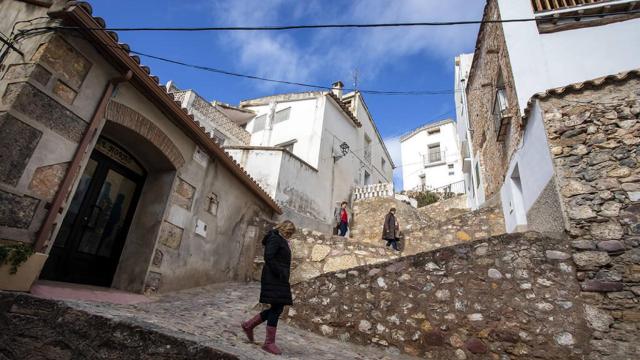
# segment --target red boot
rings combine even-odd
[[[275,340],[277,327],[267,326],[266,329],[266,335],[265,342],[262,347],[263,350],[272,354],[279,355],[282,353],[278,346],[275,344]]]
[[[253,329],[264,321],[262,318],[260,313],[255,316],[249,320],[241,323],[241,326],[244,332],[251,343],[255,342],[254,341],[254,338]]]

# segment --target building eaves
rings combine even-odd
[[[454,119],[446,119],[444,120],[439,121],[432,123],[426,124],[419,127],[401,136],[400,139],[401,142],[406,140],[419,133],[426,130],[439,127],[450,123],[454,123]]]
[[[292,101],[309,99],[310,98],[314,98],[323,95],[324,91],[308,91],[306,92],[298,92],[292,93],[276,94],[258,98],[243,100],[240,102],[239,107],[244,108],[244,107],[255,106],[267,105],[272,102]]]
[[[365,101],[364,96],[358,92],[360,96],[358,97],[361,101],[363,105],[368,117],[370,120],[377,137],[381,143],[384,151],[388,158],[390,162],[392,169],[396,168],[395,164],[392,158],[389,153],[376,125],[375,121],[372,116]],[[356,96],[356,90],[343,96],[343,100],[348,99]]]
[[[328,97],[332,98],[336,103],[343,111],[356,126],[357,127],[362,127],[362,125],[355,115],[343,101],[336,95],[332,92],[330,91],[325,93]]]
[[[129,45],[118,42],[118,36],[115,32],[96,29],[104,29],[107,23],[101,18],[92,16],[92,7],[87,2],[79,1],[67,1],[59,8],[50,9],[49,16],[69,22],[79,27],[83,33],[96,49],[104,56],[112,61],[111,65],[115,68],[122,71],[132,71],[133,75],[130,83],[161,110],[164,114],[189,135],[196,143],[204,148],[210,156],[216,159],[241,181],[246,186],[272,209],[280,215],[282,211],[278,205],[242,167],[226,151],[221,148],[187,110],[182,107],[159,81],[157,76],[151,75],[150,68],[141,64],[139,57],[129,53]]]
[[[567,95],[582,92],[586,90],[595,90],[616,83],[623,82],[635,78],[640,78],[640,68],[628,71],[601,77],[581,82],[571,84],[566,86],[549,89],[543,92],[536,93],[530,98],[524,111],[524,118],[527,120],[536,100],[545,100],[551,98],[561,98]]]

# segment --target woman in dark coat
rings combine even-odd
[[[389,212],[386,216],[384,221],[382,238],[387,241],[387,246],[392,246],[393,250],[399,251],[398,247],[397,242],[399,238],[399,226],[395,216],[396,208],[391,208]]]
[[[275,343],[276,332],[278,320],[283,311],[285,305],[292,305],[292,296],[289,281],[291,261],[291,251],[287,240],[293,235],[296,230],[295,225],[290,221],[286,220],[267,233],[261,242],[265,246],[264,257],[264,265],[261,277],[260,303],[271,304],[270,308],[256,315],[251,319],[241,324],[242,328],[250,342],[254,342],[253,329],[262,322],[267,321],[266,337],[262,349],[273,354],[280,355],[281,351]]]

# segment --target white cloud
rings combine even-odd
[[[218,38],[230,50],[236,53],[239,65],[245,72],[267,77],[306,82],[330,81],[348,77],[353,68],[358,68],[365,80],[374,77],[384,67],[403,61],[404,57],[414,55],[426,55],[446,60],[472,46],[475,40],[477,26],[463,26],[386,28],[350,30],[339,29],[303,30],[284,32],[236,32],[222,33]],[[253,0],[214,2],[214,15],[219,24],[240,26],[247,25],[266,25],[304,23],[354,23],[409,22],[478,19],[482,16],[483,0],[364,0],[349,2],[329,2],[317,0],[297,1],[273,0]]]

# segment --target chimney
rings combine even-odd
[[[340,99],[342,98],[344,85],[342,81],[338,81],[332,84],[332,92]]]

